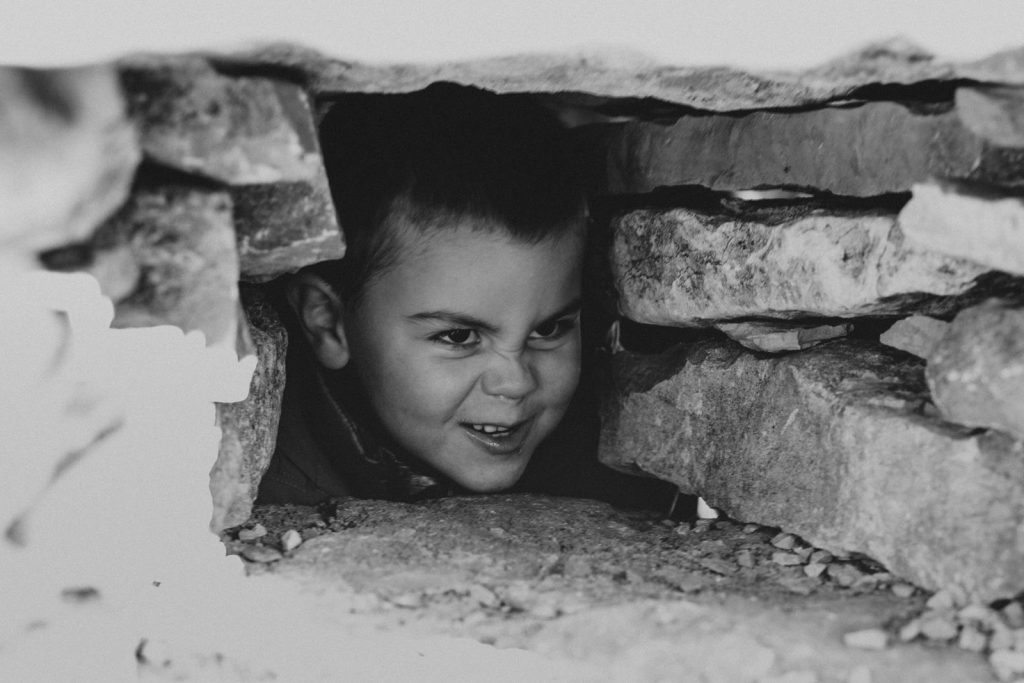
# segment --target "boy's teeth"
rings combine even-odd
[[[509,431],[509,428],[499,427],[492,425],[475,424],[471,425],[474,430],[488,434],[494,434],[499,432],[504,433]]]

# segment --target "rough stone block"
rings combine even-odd
[[[1016,594],[1024,580],[1024,445],[996,432],[976,433],[920,414],[928,396],[920,360],[864,341],[843,340],[798,353],[771,357],[752,354],[731,343],[707,343],[649,358],[623,352],[613,357],[613,385],[605,396],[600,458],[612,466],[634,466],[678,485],[683,492],[698,495],[736,519],[778,526],[832,552],[860,552],[882,562],[895,574],[927,588],[942,588],[984,601]]]
[[[120,63],[121,80],[128,97],[130,115],[140,128],[142,145],[146,157],[167,166],[233,185],[312,180],[317,178],[322,167],[315,127],[305,92],[296,85],[266,78],[222,76],[200,58],[133,57]]]
[[[258,290],[244,287],[242,297],[244,314],[257,358],[257,365],[251,381],[247,398],[239,403],[217,404],[218,421],[222,431],[221,445],[217,460],[210,474],[210,486],[214,509],[211,526],[214,531],[241,524],[250,516],[260,481],[270,462],[275,446],[285,379],[285,363],[287,347],[287,334],[275,311]]]
[[[976,278],[987,270],[977,264],[906,245],[894,215],[879,211],[837,211],[806,205],[752,210],[736,215],[713,214],[691,209],[634,211],[612,219],[613,241],[611,264],[621,312],[634,321],[659,325],[694,326],[749,317],[796,319],[920,313],[939,315],[959,309],[955,297],[973,291]]]
[[[141,154],[133,127],[124,115],[124,102],[113,69],[105,65],[44,71],[0,67],[0,216],[0,250],[6,257],[18,252],[24,255],[85,240],[126,198]]]
[[[888,346],[902,350],[922,358],[927,358],[935,346],[947,331],[949,323],[928,316],[914,315],[900,320],[895,323],[879,337],[879,341]]]
[[[186,331],[199,330],[204,333],[208,344],[234,343],[238,328],[237,317],[239,268],[232,219],[231,201],[228,193],[182,186],[137,189],[125,206],[98,230],[93,241],[98,268],[92,271],[98,278],[105,294],[116,292],[114,327],[141,327],[157,325],[174,325]]]
[[[798,112],[758,111],[742,115],[683,116],[671,125],[646,121],[635,121],[609,128],[600,140],[594,162],[599,176],[594,180],[597,190],[616,194],[645,193],[662,186],[701,185],[715,190],[732,191],[764,187],[810,188],[847,196],[868,196],[909,191],[912,185],[936,177],[1009,180],[1005,163],[982,138],[967,128],[954,110],[937,113],[919,113],[893,102],[873,102],[854,107],[834,107]],[[1016,175],[1023,176],[1017,164]]]
[[[1019,197],[1007,197],[954,183],[915,184],[912,198],[900,212],[899,223],[909,244],[968,259],[997,270],[1020,275],[1024,273],[1024,201]]]
[[[309,181],[240,186],[231,189],[242,277],[249,281],[264,281],[323,260],[339,259],[344,256],[345,246],[327,183],[326,175],[322,171],[316,179]]]
[[[947,420],[965,425],[998,429],[1024,440],[1024,309],[1011,306],[999,300],[992,300],[960,312],[928,356],[926,375],[935,405]]]

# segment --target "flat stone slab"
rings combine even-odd
[[[613,356],[614,381],[605,398],[600,454],[603,463],[622,468],[634,467],[678,485],[683,492],[702,496],[711,505],[737,519],[779,526],[831,551],[863,553],[881,562],[893,573],[930,589],[943,588],[984,601],[1017,594],[1024,583],[1024,445],[996,432],[976,433],[923,415],[928,399],[921,361],[873,343],[843,340],[798,353],[774,357],[752,354],[731,343],[706,343],[652,357],[623,353]]]
[[[320,174],[322,165],[314,125],[305,91],[296,84],[267,78],[224,76],[215,71],[206,60],[196,57],[176,57],[138,56],[123,60],[118,65],[131,116],[139,128],[142,147],[146,157],[166,166],[229,184],[251,184],[315,179]]]
[[[973,291],[976,279],[987,271],[983,266],[905,243],[895,215],[877,210],[837,210],[809,204],[726,213],[683,208],[637,210],[613,218],[611,267],[621,313],[636,322],[673,326],[696,326],[748,317],[788,319],[910,314],[942,315],[957,310],[964,305],[955,298]]]
[[[1024,309],[1000,300],[991,300],[960,312],[927,356],[926,376],[936,407],[947,420],[964,425],[997,429],[1024,440]]]
[[[993,269],[1020,275],[1024,274],[1024,200],[1018,196],[1005,196],[970,186],[950,182],[915,184],[911,199],[900,212],[899,222],[909,244],[968,259]]]
[[[898,321],[880,335],[879,341],[888,346],[902,350],[922,358],[927,358],[949,327],[949,323],[929,316],[913,315]]]
[[[1008,84],[1024,83],[1024,50],[1009,51],[970,63],[954,64],[940,62],[921,48],[900,39],[872,44],[803,72],[751,72],[725,67],[685,67],[658,63],[640,54],[594,51],[582,54],[530,54],[450,63],[373,65],[334,57],[297,45],[283,43],[212,58],[231,66],[267,64],[290,68],[304,76],[315,94],[326,95],[350,92],[398,93],[419,90],[438,80],[477,86],[499,92],[580,93],[615,98],[649,98],[710,111],[736,111],[760,108],[798,107],[851,98],[872,85],[902,86],[965,79]]]
[[[328,605],[341,601],[351,623],[379,633],[459,637],[544,655],[554,662],[588,666],[568,680],[844,681],[866,672],[876,683],[912,680],[992,680],[984,657],[955,648],[900,645],[892,633],[885,648],[872,651],[846,646],[846,634],[889,624],[893,630],[921,609],[925,596],[896,597],[883,579],[842,585],[827,572],[811,579],[800,564],[784,565],[774,562],[773,530],[727,522],[674,522],[653,511],[623,511],[595,501],[523,495],[492,495],[442,499],[414,505],[353,499],[332,507],[258,506],[248,526],[260,523],[268,532],[257,541],[236,541],[234,529],[225,534],[230,553],[253,547],[282,549],[280,539],[287,530],[297,531],[305,541],[270,564],[249,563],[254,579],[274,578],[301,586]],[[856,568],[856,562],[830,559],[831,567],[845,567],[858,577],[874,576]],[[793,553],[810,550],[797,541]]]
[[[603,134],[590,137],[591,164],[589,169],[596,191],[613,194],[646,193],[660,187],[699,185],[723,192],[769,187],[812,190],[850,196],[870,196],[909,191],[913,184],[937,177],[1010,180],[1005,161],[985,139],[967,127],[954,107],[938,113],[919,112],[894,102],[870,102],[853,106],[824,108],[797,112],[757,111],[742,115],[683,116],[673,123],[637,121],[606,127]]]

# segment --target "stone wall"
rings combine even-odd
[[[609,259],[594,271],[612,317],[653,339],[690,327],[689,343],[653,356],[614,352],[612,382],[605,389],[601,457],[607,464],[660,476],[740,519],[781,526],[826,549],[867,554],[920,585],[987,599],[1014,594],[1024,585],[1024,495],[1021,357],[1024,184],[1024,50],[969,64],[942,64],[908,45],[875,45],[807,72],[754,74],[725,69],[631,66],[593,58],[520,57],[432,66],[372,66],[340,61],[287,44],[233,55],[133,56],[108,65],[52,73],[0,68],[0,206],[11,219],[0,229],[0,263],[91,273],[114,304],[114,327],[174,326],[256,363],[247,400],[217,408],[222,445],[210,479],[216,530],[245,521],[274,443],[287,339],[258,285],[311,263],[344,256],[344,241],[330,199],[316,136],[316,119],[335,97],[352,92],[410,93],[440,79],[485,87],[501,93],[534,93],[574,128],[598,218],[594,244],[609,244]]]

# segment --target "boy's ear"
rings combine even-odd
[[[300,273],[292,277],[286,288],[286,296],[290,305],[295,312],[304,333],[321,365],[330,369],[339,369],[347,364],[349,357],[349,349],[343,325],[343,305],[331,287],[319,276],[309,273]]]

